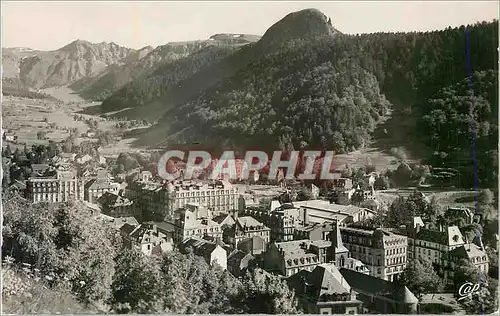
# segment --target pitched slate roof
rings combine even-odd
[[[129,199],[110,192],[105,192],[102,196],[98,198],[97,202],[101,204],[101,205],[114,206],[127,206],[133,204],[133,201],[130,201]]]
[[[318,266],[309,274],[308,281],[318,286],[318,295],[320,296],[324,294],[339,294],[350,293],[350,286],[347,284],[341,284],[340,282],[331,271],[332,267]]]
[[[18,180],[14,180],[14,182],[8,187],[11,188],[15,188],[19,190],[24,190],[26,189],[26,185],[25,183]]]
[[[33,171],[33,172],[38,173],[43,173],[50,168],[48,164],[32,164],[31,167]]]
[[[399,303],[417,304],[418,300],[412,292],[405,286],[368,275],[344,268],[340,268],[339,271],[348,283],[355,291],[380,296]]]
[[[184,250],[188,248],[188,247],[192,248],[193,252],[198,255],[205,256],[205,255],[209,255],[215,250],[217,246],[217,242],[211,242],[207,240],[199,238],[194,237],[190,237],[190,238],[183,241],[181,245]]]
[[[227,225],[231,226],[234,225],[235,221],[234,220],[230,214],[221,214],[214,217],[213,220],[214,221],[222,225]]]
[[[136,218],[134,217],[121,217],[119,218],[113,218],[110,220],[109,221],[113,226],[119,229],[125,225],[130,225],[134,227],[138,226],[139,224]],[[105,216],[107,215],[103,215],[101,216]]]
[[[239,250],[235,250],[228,256],[227,261],[227,265],[229,265],[237,267],[242,268],[241,266],[243,261],[250,261],[255,258],[250,254]]]
[[[422,229],[415,235],[415,239],[422,240],[435,243],[439,243],[443,245],[449,245],[447,246],[454,245],[463,244],[464,242],[462,234],[457,226],[448,226],[444,231],[440,231],[427,229]]]
[[[127,223],[122,226],[121,225],[120,231],[125,234],[128,235],[129,235],[136,229],[137,225],[132,225],[128,223]]]
[[[468,259],[480,257],[482,259],[485,255],[487,259],[488,257],[485,251],[481,250],[476,244],[469,244],[455,248],[448,253],[449,255],[454,257]]]
[[[257,229],[259,227],[264,230],[269,230],[269,228],[251,216],[244,216],[242,217],[238,217],[236,220],[237,225],[241,228],[245,228],[244,227]]]
[[[85,187],[88,189],[96,190],[97,189],[109,189],[119,185],[111,183],[104,179],[93,179],[91,180],[85,184]]]
[[[335,295],[350,294],[351,288],[350,286],[336,267],[332,264],[323,264],[318,266],[311,272],[306,270],[302,270],[288,279],[289,285],[297,291],[295,292],[311,295],[317,303],[322,295]]]

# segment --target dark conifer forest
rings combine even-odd
[[[260,41],[238,48],[209,48],[173,63],[160,67],[151,76],[132,82],[104,101],[102,108],[107,110],[142,106],[141,112],[147,113],[153,101],[161,104],[160,118],[155,129],[164,129],[164,138],[171,142],[200,141],[210,140],[247,146],[256,144],[269,147],[295,148],[305,143],[344,153],[360,148],[369,142],[378,123],[390,110],[415,121],[415,141],[432,149],[427,158],[431,164],[462,169],[467,175],[466,185],[473,185],[472,143],[475,138],[478,170],[481,185],[494,182],[497,157],[497,125],[498,21],[429,32],[364,34],[360,35],[345,35],[334,29],[320,12],[312,10],[291,14],[272,26]],[[309,21],[307,32],[293,25]],[[171,136],[179,130],[183,131],[181,140]],[[468,88],[469,68],[472,72],[472,88]],[[281,38],[276,35],[281,32],[288,35]]]

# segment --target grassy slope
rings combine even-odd
[[[69,314],[96,314],[96,308],[82,305],[75,298],[72,294],[67,291],[50,289],[43,281],[35,278],[29,274],[17,269],[4,265],[2,268],[2,314],[54,314],[58,313]]]

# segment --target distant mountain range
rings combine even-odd
[[[35,90],[52,87],[68,85],[86,98],[97,99],[110,94],[127,83],[148,73],[154,68],[187,56],[192,53],[209,46],[231,46],[238,47],[258,40],[260,36],[240,34],[217,34],[205,40],[169,43],[155,48],[148,46],[138,50],[123,47],[113,43],[92,43],[82,40],[77,40],[55,51],[39,51],[26,48],[6,48],[2,49],[3,82],[7,89],[14,87]]]

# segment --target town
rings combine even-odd
[[[160,258],[174,251],[194,254],[211,265],[217,265],[239,278],[255,268],[279,276],[300,296],[309,297],[304,312],[325,314],[394,313],[414,313],[434,304],[443,304],[451,310],[461,310],[455,298],[457,266],[465,265],[485,275],[495,276],[499,262],[489,258],[498,254],[498,240],[485,246],[480,235],[473,230],[482,227],[483,215],[469,208],[448,206],[440,215],[429,213],[428,208],[436,207],[425,194],[415,188],[404,197],[395,198],[392,204],[384,206],[379,199],[387,189],[388,184],[385,176],[374,171],[358,170],[355,174],[339,171],[320,187],[311,182],[285,179],[283,170],[279,169],[277,181],[264,183],[257,173],[249,180],[232,181],[235,175],[221,173],[217,180],[207,178],[216,161],[199,173],[199,179],[167,181],[159,177],[154,168],[137,167],[121,173],[123,167],[116,168],[116,164],[129,159],[123,154],[116,158],[67,153],[33,146],[32,150],[11,150],[8,144],[3,151],[3,166],[10,176],[4,184],[4,192],[27,199],[30,203],[76,201],[83,204],[93,219],[109,224],[121,234],[123,247],[139,250],[143,255]],[[423,260],[432,270],[412,273],[430,273],[447,284],[436,284],[414,294],[401,280],[404,274],[414,268],[415,260]],[[237,177],[241,179],[243,160],[235,160]],[[404,214],[412,203],[418,207],[413,214]]]

